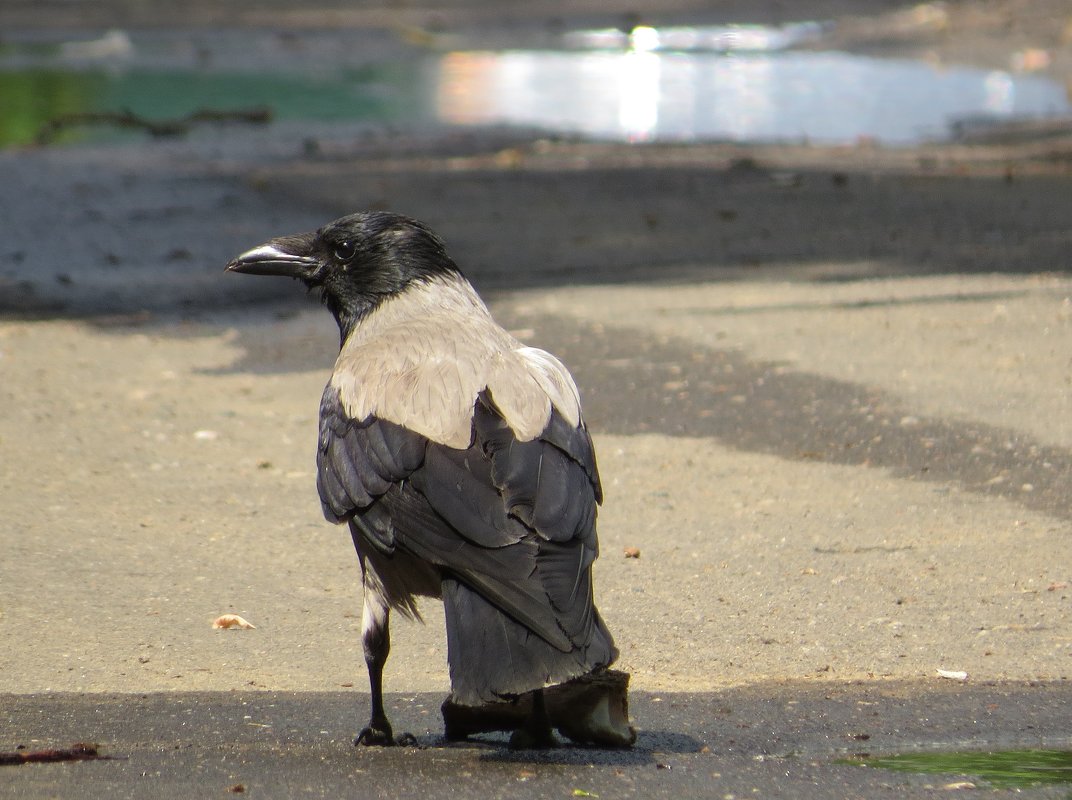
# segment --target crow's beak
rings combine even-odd
[[[321,265],[320,260],[307,254],[311,249],[312,235],[299,235],[278,238],[250,250],[238,256],[226,266],[226,270],[246,274],[293,277],[308,281],[315,278]]]

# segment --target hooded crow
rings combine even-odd
[[[543,746],[553,741],[541,689],[609,666],[618,653],[593,601],[592,564],[597,556],[596,507],[603,500],[593,445],[582,416],[577,386],[562,363],[549,353],[522,344],[497,324],[434,232],[420,222],[394,213],[368,212],[343,217],[314,232],[280,237],[247,251],[228,264],[229,272],[295,277],[319,292],[340,328],[341,350],[321,400],[316,483],[327,520],[348,523],[361,566],[363,583],[362,641],[371,684],[371,719],[354,743],[385,745],[395,743],[382,698],[382,674],[389,651],[389,617],[392,610],[418,620],[417,596],[443,599],[453,701],[475,706],[534,690],[533,715],[525,731],[515,735],[515,745]]]

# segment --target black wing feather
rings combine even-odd
[[[436,444],[429,444],[425,464],[412,475],[413,486],[427,498],[432,508],[464,538],[485,547],[504,547],[519,542],[530,533],[525,526],[505,513],[502,497],[490,477],[490,464],[477,447],[459,450]]]
[[[373,417],[363,420],[353,420],[346,413],[334,388],[330,384],[323,394],[320,412],[320,431],[317,456],[318,487],[325,516],[331,521],[340,522],[349,518],[358,510],[369,506],[395,483],[408,477],[424,460],[427,441],[422,437],[395,424]]]
[[[596,503],[601,504],[603,500],[602,490],[592,441],[583,420],[579,425],[573,426],[559,413],[553,409],[548,424],[539,437],[542,441],[552,444],[581,466],[592,485]]]
[[[595,547],[595,504],[600,501],[601,493],[591,440],[582,426],[574,427],[572,433],[567,432],[569,425],[553,407],[544,434],[530,441],[520,442],[485,392],[477,401],[473,419],[478,438],[492,463],[491,478],[502,495],[510,514],[520,519],[547,540],[563,542],[578,538]]]

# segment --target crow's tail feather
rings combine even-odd
[[[618,655],[612,639],[598,612],[592,613],[592,623],[585,640],[568,651],[558,649],[510,617],[471,588],[454,579],[445,579],[442,584],[448,645],[448,656],[454,701],[466,705],[477,705],[565,681],[611,664]]]

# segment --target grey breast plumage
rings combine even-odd
[[[601,490],[592,444],[582,419],[577,388],[564,366],[550,354],[521,344],[496,324],[471,286],[461,276],[444,276],[416,284],[377,307],[345,340],[322,401],[317,482],[326,516],[333,521],[349,520],[358,543],[383,586],[419,586],[396,572],[416,560],[435,568],[446,609],[449,661],[455,698],[460,702],[478,702],[555,683],[612,663],[616,648],[592,601],[591,565],[597,554],[595,521]],[[405,613],[415,611],[408,591],[396,591],[386,600]]]

